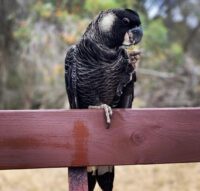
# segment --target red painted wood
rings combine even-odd
[[[101,165],[108,165],[145,164],[164,163],[187,162],[200,162],[200,108],[189,108],[187,109],[154,109],[114,110],[110,129],[106,129],[104,114],[102,110],[54,110],[0,111],[0,169],[17,169],[30,168],[53,167],[78,166]]]

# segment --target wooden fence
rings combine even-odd
[[[200,108],[192,108],[169,109],[116,109],[113,114],[111,127],[106,129],[103,110],[0,110],[0,169],[16,169],[39,168],[62,167],[72,167],[96,165],[123,165],[146,164],[178,163],[189,162],[200,162]],[[87,190],[87,182],[85,169],[76,173],[82,174],[83,181],[80,190],[80,185],[76,180],[76,174],[70,174],[70,191]]]

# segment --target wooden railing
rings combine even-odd
[[[97,110],[0,110],[0,169],[16,169],[39,168],[64,167],[73,167],[97,165],[123,165],[146,164],[178,163],[189,162],[200,162],[200,108],[191,108],[169,109],[115,109],[112,118],[112,122],[110,128],[106,130],[106,126],[103,111]],[[70,183],[70,191],[74,190],[78,191],[78,185],[71,174]],[[86,178],[83,180],[84,184],[87,184]],[[83,177],[86,177],[86,173],[83,173]],[[83,188],[87,191],[87,185]]]

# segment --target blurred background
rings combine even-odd
[[[134,107],[187,107],[200,105],[200,9],[200,0],[139,0],[73,0],[11,0],[13,1],[0,0],[0,109],[28,109],[61,108],[68,107],[68,103],[65,90],[64,77],[64,58],[68,47],[78,41],[91,20],[99,11],[117,7],[134,9],[139,12],[141,18],[144,31],[144,38],[138,49],[142,50],[142,56],[137,68],[137,74],[136,93],[134,103]],[[140,190],[138,191],[146,190],[155,191],[159,190],[174,191],[200,190],[200,164],[182,164],[180,165],[167,165],[137,166],[117,167],[116,176],[115,190]],[[0,191],[21,191],[58,190],[62,191],[67,189],[67,169],[47,169],[43,170],[0,171]]]

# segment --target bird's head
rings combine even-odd
[[[92,39],[98,43],[102,44],[110,48],[117,48],[123,45],[128,46],[139,43],[141,40],[143,35],[143,31],[141,26],[141,22],[138,14],[136,11],[128,9],[111,9],[109,10],[100,12],[90,24],[87,29],[84,35],[85,36]]]

